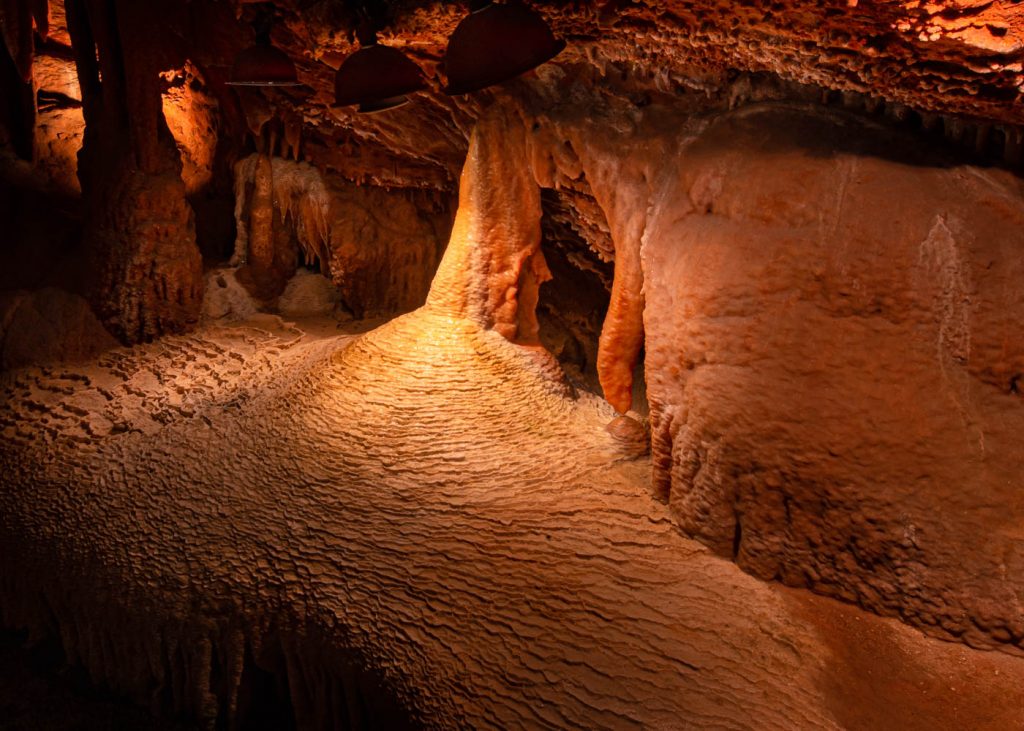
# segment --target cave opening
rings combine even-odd
[[[537,311],[540,324],[540,339],[546,349],[556,356],[564,369],[583,387],[595,393],[601,393],[597,370],[597,353],[600,331],[609,306],[613,264],[602,259],[599,252],[612,250],[606,231],[596,231],[602,238],[601,243],[595,246],[588,243],[584,235],[596,235],[594,230],[583,232],[566,195],[551,189],[544,189],[541,193],[543,212],[541,249],[553,277],[541,286]]]
[[[0,4],[0,585],[0,727],[298,729],[508,728],[1013,729],[1024,719],[1023,494],[1024,130],[1020,116],[1024,4],[808,5],[516,0],[444,3],[428,0],[14,0]]]

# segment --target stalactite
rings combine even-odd
[[[633,406],[634,373],[644,342],[644,281],[640,252],[660,161],[665,152],[663,138],[632,127],[627,134],[616,128],[615,135],[630,141],[621,149],[595,119],[600,119],[602,112],[595,110],[594,119],[574,117],[562,119],[549,109],[546,113],[532,120],[529,154],[534,177],[539,184],[557,188],[563,180],[585,179],[609,228],[615,264],[610,306],[604,322],[599,342],[597,368],[605,398],[622,415]]]
[[[277,160],[275,164],[275,196],[280,206],[282,218],[290,218],[308,265],[319,261],[325,272],[329,273],[330,263],[329,245],[330,239],[329,220],[330,198],[320,172],[313,165]]]
[[[369,186],[359,186],[324,173],[312,165],[274,157],[272,161],[276,256],[295,243],[307,265],[315,265],[343,291],[347,306],[355,312],[391,313],[408,311],[422,304],[441,254],[441,238],[447,234],[448,212],[440,200],[402,190],[389,191]],[[234,173],[236,236],[232,266],[246,265],[252,234],[250,223],[257,155],[252,155],[237,162]]]
[[[286,117],[284,124],[284,130],[283,134],[281,156],[287,159],[289,158],[297,162],[301,159],[301,145],[303,125],[303,120],[301,116],[297,114],[293,114]]]
[[[312,165],[293,162],[275,157],[262,164],[263,155],[253,155],[238,162],[235,169],[235,213],[237,228],[234,262],[240,264],[251,260],[253,230],[251,221],[246,221],[246,211],[257,207],[256,196],[248,194],[250,187],[255,183],[273,187],[260,196],[261,217],[265,218],[275,202],[281,221],[293,227],[307,264],[318,262],[327,274],[330,270],[330,229],[329,220],[330,198],[320,172]]]

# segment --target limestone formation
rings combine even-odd
[[[1024,568],[1016,559],[1013,504],[1024,453],[1015,445],[1024,425],[1016,374],[1024,370],[1024,340],[1015,333],[1024,308],[1021,288],[1024,210],[1020,182],[1013,176],[959,165],[847,114],[772,103],[711,117],[672,120],[671,111],[654,107],[633,119],[631,148],[605,137],[567,110],[552,110],[532,123],[534,147],[557,149],[568,136],[574,156],[543,174],[537,149],[531,155],[536,181],[523,180],[517,129],[486,121],[473,135],[452,243],[434,287],[448,291],[449,272],[471,272],[468,279],[456,277],[478,322],[508,335],[496,313],[524,305],[498,263],[511,242],[527,253],[530,239],[502,218],[511,211],[519,228],[531,220],[538,182],[555,185],[560,177],[586,177],[605,213],[615,247],[615,282],[597,364],[606,398],[621,413],[631,406],[633,367],[642,342],[652,426],[654,487],[687,532],[762,578],[810,588],[908,621],[933,633],[983,647],[1020,651],[1024,618],[1013,597]],[[476,147],[483,140],[512,154],[498,161]]]
[[[277,266],[282,272],[281,288],[295,267],[273,264],[290,255],[305,265],[318,267],[339,289],[346,307],[364,317],[410,311],[423,303],[440,258],[450,219],[447,207],[430,196],[410,192],[406,194],[361,187],[322,172],[310,164],[253,155],[240,161],[235,167],[235,217],[237,234],[232,262],[251,265],[254,248],[266,261],[263,268]],[[261,192],[257,179],[268,187]]]
[[[1024,647],[1024,615],[1014,597],[1024,572],[1018,545],[1016,502],[1023,466],[1024,405],[1013,381],[1024,368],[1024,342],[1019,326],[1024,310],[1024,200],[1018,178],[978,168],[925,164],[911,140],[891,140],[850,117],[816,118],[800,108],[763,108],[717,118],[675,157],[649,221],[643,249],[648,394],[651,402],[655,485],[687,531],[756,575],[853,601],[971,645],[1018,650]]]
[[[18,371],[5,381],[0,461],[10,481],[0,493],[0,608],[4,622],[59,633],[72,661],[86,665],[95,681],[167,710],[193,715],[205,722],[255,719],[266,694],[287,694],[301,727],[537,728],[1004,729],[1019,725],[1024,672],[1018,659],[931,640],[905,626],[814,595],[758,581],[678,533],[666,508],[649,498],[647,464],[627,458],[604,428],[614,411],[593,395],[574,399],[531,350],[452,313],[425,308],[363,336],[315,337],[271,318],[110,353],[79,369]]]
[[[186,202],[179,157],[163,115],[156,71],[171,52],[159,40],[156,27],[143,34],[133,33],[132,22],[145,23],[146,12],[133,3],[86,3],[75,0],[67,2],[69,31],[74,46],[86,126],[79,171],[87,211],[85,240],[94,273],[92,300],[102,321],[123,341],[136,342],[188,328],[198,320],[202,291],[201,257],[195,243],[193,212]]]
[[[279,301],[278,308],[282,315],[290,317],[331,316],[338,310],[340,302],[340,294],[326,277],[300,269],[288,283]]]
[[[0,370],[43,364],[72,363],[89,359],[117,344],[103,328],[86,301],[82,297],[54,288],[45,288],[37,291],[18,291],[6,293],[0,301]]]
[[[445,44],[468,7],[438,0],[0,0],[0,625],[46,639],[97,686],[208,728],[451,728],[1024,729],[1024,522],[1024,212],[1022,102],[1024,3],[972,2],[525,0],[569,45],[555,60],[507,82],[458,98],[443,94]],[[428,86],[406,105],[370,116],[334,106],[334,76],[366,21],[422,69]],[[297,67],[299,86],[241,89],[228,84],[233,57],[266,33]]]
[[[259,311],[259,305],[237,279],[237,269],[227,267],[212,270],[206,274],[202,316],[204,320],[219,320],[242,321],[249,319]]]

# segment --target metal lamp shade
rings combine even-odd
[[[236,58],[227,84],[235,86],[272,87],[279,86],[299,86],[295,65],[283,51],[269,44],[257,44],[241,52]]]
[[[543,18],[517,0],[501,4],[488,4],[467,16],[457,27],[450,39],[443,65],[449,83],[444,92],[450,95],[459,95],[479,90],[516,77],[554,58],[565,48],[565,42],[555,38]]]
[[[426,85],[421,68],[396,48],[375,44],[362,48],[347,58],[338,70],[335,79],[335,107],[358,105],[358,111],[362,113],[376,112],[401,106],[408,101],[408,95],[424,89]]]

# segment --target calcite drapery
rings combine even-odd
[[[1024,303],[1019,287],[1022,216],[1019,182],[1012,175],[963,166],[902,136],[887,146],[885,129],[857,117],[805,104],[768,103],[714,116],[679,114],[652,106],[609,135],[566,104],[532,118],[535,177],[552,186],[567,177],[583,178],[601,204],[615,245],[616,281],[625,273],[638,297],[624,298],[622,314],[643,313],[643,327],[625,329],[646,341],[655,489],[687,531],[761,577],[801,585],[901,617],[938,634],[987,647],[1019,647],[1024,621],[1010,596],[1023,577],[1012,536],[988,505],[1013,510],[1015,476],[1024,468],[1012,435],[1023,430],[1018,384],[1024,368],[1024,339],[1013,334]],[[616,409],[628,408],[632,359],[638,348],[615,336],[614,302],[602,339],[602,384]],[[571,140],[573,159],[553,163],[565,140]],[[986,534],[988,550],[975,549],[976,534]]]
[[[391,315],[412,310],[423,304],[439,261],[452,218],[446,202],[426,192],[414,190],[391,190],[358,185],[306,163],[254,154],[236,163],[234,184],[236,235],[232,264],[239,265],[248,263],[253,220],[257,214],[267,227],[274,220],[273,237],[266,259],[298,254],[307,266],[315,266],[338,287],[346,307],[359,316]],[[273,183],[273,189],[261,192],[262,202],[256,206],[258,166],[272,165],[272,174],[262,173],[261,184]]]

